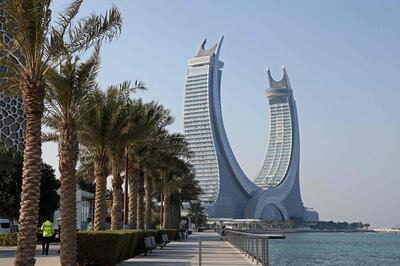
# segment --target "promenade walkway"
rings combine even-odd
[[[240,265],[244,266],[253,265],[257,265],[227,242],[221,240],[219,235],[214,232],[204,232],[200,233],[195,233],[183,241],[169,243],[166,248],[154,250],[153,253],[146,256],[139,256],[119,264],[121,266],[182,266],[199,265],[199,240],[202,240],[202,265],[213,266],[224,265],[235,266]]]
[[[180,266],[199,265],[199,259],[198,255],[199,249],[199,238],[202,242],[202,265],[213,266],[223,265],[232,266],[240,266],[257,265],[227,242],[221,240],[219,235],[213,232],[203,232],[201,233],[195,233],[188,238],[182,241],[171,242],[163,249],[158,248],[146,256],[142,255],[136,257],[118,264],[120,266]],[[60,265],[59,255],[56,251],[60,248],[58,244],[51,244],[48,256],[41,255],[41,246],[37,245],[36,256],[36,266],[55,266]],[[15,255],[16,251],[16,247],[0,247],[0,266],[10,266],[14,264]]]
[[[61,265],[60,262],[59,255],[57,251],[59,250],[59,244],[55,244],[53,242],[50,246],[49,251],[49,255],[47,256],[41,254],[42,250],[42,246],[41,245],[37,245],[35,259],[36,257],[36,266],[56,266]],[[0,266],[10,266],[14,265],[14,263],[16,252],[16,247],[0,247]]]

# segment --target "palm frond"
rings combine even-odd
[[[70,52],[85,50],[92,46],[95,42],[99,40],[104,41],[110,41],[114,38],[120,34],[122,26],[122,17],[119,11],[116,7],[112,7],[105,15],[92,15],[77,22],[77,25],[69,30],[69,43],[68,47]]]
[[[59,17],[56,23],[58,25],[58,29],[56,31],[62,36],[64,36],[64,34],[68,28],[71,24],[73,19],[75,18],[78,13],[83,2],[83,0],[76,0],[71,3],[63,13],[59,14]]]
[[[42,132],[42,141],[45,142],[57,142],[58,140],[58,134],[54,132]]]
[[[22,154],[18,152],[11,146],[1,141],[0,142],[0,171],[6,171],[11,172],[15,171],[19,168],[22,168],[21,161],[22,163]]]

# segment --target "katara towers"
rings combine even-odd
[[[254,183],[245,175],[236,160],[228,141],[222,119],[220,92],[223,62],[219,59],[223,38],[219,42],[210,48],[205,48],[206,40],[202,42],[195,56],[189,61],[185,85],[184,106],[184,131],[193,154],[190,161],[194,168],[196,178],[204,191],[199,200],[208,207],[208,213],[209,217],[233,218],[288,219],[292,217],[306,217],[306,211],[301,200],[299,184],[299,158],[300,154],[299,133],[296,106],[286,70],[283,69],[284,75],[281,81],[274,81],[268,69],[269,88],[267,92],[271,114],[269,142],[264,162],[259,174]]]

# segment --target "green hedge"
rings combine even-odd
[[[0,246],[16,246],[17,244],[17,233],[12,233],[8,234],[0,234]]]
[[[146,251],[144,242],[144,238],[150,236],[154,236],[157,243],[161,243],[161,236],[163,233],[167,233],[170,240],[175,240],[178,230],[169,229],[167,230],[118,230],[96,231],[87,231],[78,233],[78,262],[80,266],[86,265],[107,266],[114,265],[122,261],[133,257]]]

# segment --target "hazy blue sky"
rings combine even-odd
[[[276,80],[282,76],[281,65],[286,65],[297,103],[301,137],[301,188],[304,204],[317,209],[322,220],[340,220],[369,222],[375,226],[400,224],[400,157],[398,153],[400,146],[400,89],[398,81],[400,74],[400,1],[390,1],[195,1],[133,1],[129,0],[109,1],[87,0],[82,9],[82,14],[102,11],[114,4],[119,7],[124,16],[123,33],[118,40],[102,48],[102,71],[98,79],[103,87],[127,79],[144,81],[150,90],[139,95],[147,99],[155,99],[171,109],[176,117],[176,123],[171,129],[182,132],[182,111],[184,79],[189,58],[193,56],[198,46],[205,37],[209,40],[208,46],[217,42],[221,35],[225,36],[220,59],[225,62],[222,81],[222,106],[226,130],[232,147],[240,164],[249,177],[254,178],[261,166],[267,144],[268,116],[265,90],[267,85],[265,68],[270,67]],[[44,149],[44,160],[56,166],[56,145],[45,144]],[[55,9],[65,8],[67,0],[56,0]]]

